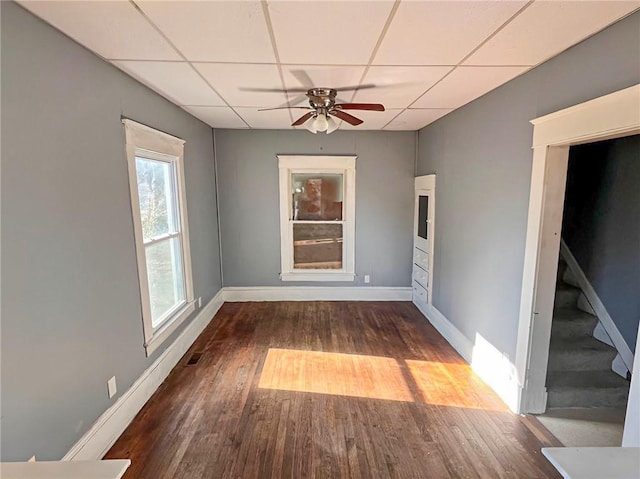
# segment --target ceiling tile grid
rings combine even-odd
[[[89,49],[214,128],[287,129],[304,111],[295,109],[267,109],[287,106],[308,107],[306,90],[312,87],[338,88],[337,102],[381,103],[387,108],[385,112],[348,110],[365,122],[355,127],[341,121],[340,130],[417,130],[459,108],[604,28],[640,7],[639,0],[580,1],[576,0],[346,0],[319,1],[261,0],[162,1],[146,0],[84,1],[18,1],[21,5]]]

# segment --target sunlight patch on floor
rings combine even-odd
[[[413,397],[404,380],[402,370],[394,358],[348,354],[286,349],[270,349],[267,355],[258,387],[263,388],[369,398],[399,401],[413,401]]]
[[[362,355],[287,349],[269,349],[258,384],[258,388],[316,393],[397,401],[416,402],[445,406],[498,411],[507,411],[506,407],[488,387],[474,374],[469,365],[415,360],[398,360],[394,358]]]

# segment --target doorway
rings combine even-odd
[[[532,175],[518,336],[516,355],[516,366],[521,388],[518,408],[521,413],[541,413],[545,411],[547,400],[546,381],[553,310],[560,244],[560,238],[569,152],[570,146],[640,133],[640,84],[533,120],[534,130]]]

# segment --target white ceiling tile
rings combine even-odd
[[[238,107],[240,108],[235,108],[236,112],[248,123],[251,128],[262,129],[290,129],[292,121],[290,111],[285,109],[281,110],[258,111],[258,109],[254,108]],[[296,120],[300,116],[306,112],[299,110],[301,111],[294,110],[293,116]]]
[[[281,89],[282,86],[276,65],[205,63],[195,63],[194,65],[223,98],[232,106],[259,107],[274,107],[281,106],[287,102],[284,92],[251,91],[252,89],[267,88]]]
[[[338,90],[338,98],[342,101],[349,101],[353,95],[353,91],[341,91],[341,87],[352,87],[358,85],[365,70],[365,66],[341,66],[283,65],[282,67],[285,85],[289,89],[308,89],[314,87],[321,87],[334,88]],[[295,104],[306,103],[304,96],[297,93],[289,93],[290,99],[298,98],[300,102]]]
[[[261,4],[259,1],[181,1],[136,1],[145,13],[165,34],[189,61],[248,62],[274,62],[275,58]]]
[[[376,88],[358,90],[354,98],[354,102],[384,103],[386,108],[406,108],[452,69],[452,67],[384,66],[374,66],[369,69],[363,83],[375,84]]]
[[[375,65],[456,65],[468,54],[521,8],[527,1],[426,1],[401,3],[374,60]]]
[[[465,61],[466,65],[535,65],[549,58],[606,26],[640,6],[639,1],[537,1],[525,10],[502,30]]]
[[[350,110],[346,111],[346,112],[363,120],[363,123],[357,126],[353,126],[343,121],[341,122],[340,129],[345,130],[380,130],[399,113],[402,109],[388,109],[383,112]]]
[[[236,129],[249,128],[246,124],[231,108],[227,107],[192,106],[190,107],[182,107],[188,112],[214,128],[223,128]]]
[[[281,63],[315,64],[367,64],[385,24],[394,2],[386,1],[363,1],[353,2],[337,1],[307,2],[281,1],[269,2],[269,11]]]
[[[454,71],[421,97],[413,104],[411,108],[457,108],[473,100],[526,71],[529,67],[458,67]]]
[[[420,129],[445,115],[454,109],[409,109],[404,111],[383,129],[388,130],[404,130],[415,131]]]
[[[118,67],[159,93],[180,105],[225,105],[222,100],[193,69],[189,64],[182,62],[149,62],[127,61],[112,62]]]
[[[181,58],[175,50],[128,1],[95,2],[77,1],[22,1],[20,4],[89,49],[107,59],[164,60],[180,60]]]

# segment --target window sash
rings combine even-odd
[[[342,157],[334,156],[298,156],[278,155],[280,174],[281,262],[281,280],[286,281],[354,281],[355,275],[355,156]],[[343,184],[342,199],[342,220],[305,220],[293,219],[294,214],[292,197],[293,187],[292,179],[294,174],[338,174],[342,175]],[[343,232],[342,255],[342,269],[311,269],[294,267],[293,227],[297,224],[324,224],[342,225]]]
[[[147,356],[151,354],[195,310],[191,264],[183,164],[184,158],[184,141],[180,139],[128,119],[122,119],[125,131],[131,200],[141,301],[144,341]],[[136,158],[169,163],[171,167],[171,177],[167,194],[173,196],[169,221],[170,227],[168,231],[154,237],[145,239],[143,235],[137,179]],[[175,241],[177,245],[176,259],[171,259],[173,268],[180,267],[181,274],[175,274],[174,286],[179,284],[183,299],[179,300],[155,321],[152,320],[149,276],[147,269],[147,249],[163,242]]]

